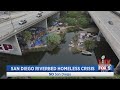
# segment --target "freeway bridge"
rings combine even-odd
[[[15,19],[10,20],[0,23],[0,52],[3,53],[13,54],[18,55],[22,55],[21,51],[16,35],[17,34],[24,30],[25,30],[37,24],[38,25],[43,27],[47,29],[47,18],[49,17],[56,16],[54,17],[59,17],[60,12],[58,11],[43,11],[42,16],[40,17],[36,17],[40,11],[26,11],[25,13],[26,14],[20,17],[20,16],[17,18],[13,18]],[[21,25],[18,23],[22,20],[26,20],[28,22],[26,23],[22,25]],[[5,47],[8,49],[3,48]],[[13,45],[11,46],[8,45]],[[23,13],[25,12],[21,12]],[[13,17],[12,15],[11,17]]]
[[[95,23],[98,27],[103,36],[104,36],[106,40],[109,44],[114,52],[118,58],[120,60],[120,19],[119,14],[120,16],[120,11],[116,11],[110,12],[112,11],[88,11],[88,12]],[[120,73],[120,61],[119,62],[115,69],[115,73]]]
[[[95,22],[99,29],[101,33],[102,33],[106,40],[109,44],[117,56],[120,61],[120,18],[113,13],[109,11],[88,11],[88,12],[92,18],[94,22]],[[108,23],[111,22],[112,22],[112,24]]]
[[[0,47],[1,49],[3,45],[1,44],[12,44],[14,48],[14,50],[10,50],[9,52],[5,50],[1,50],[0,48],[0,52],[7,53],[11,54],[22,55],[18,42],[16,36],[17,33],[19,33],[24,30],[35,25],[35,24],[39,24],[41,21],[41,26],[47,28],[47,18],[52,16],[56,14],[57,16],[59,12],[60,11],[43,11],[43,12],[42,16],[38,18],[38,17],[35,16],[37,15],[39,11],[29,11],[24,13],[26,14],[21,17],[16,18],[12,20],[12,23],[11,20],[4,22],[0,24]],[[120,36],[120,17],[119,19],[118,14],[120,14],[120,11],[114,11],[114,13],[110,11],[88,11],[88,12],[100,30],[101,34],[102,33],[106,40],[109,44],[119,59],[120,61],[120,38],[119,40]],[[27,20],[27,23],[23,25],[19,25],[19,21],[24,19]],[[113,25],[112,25],[108,22],[111,21]],[[22,13],[24,14],[23,11]],[[117,12],[117,16],[116,14]]]

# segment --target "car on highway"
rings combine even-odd
[[[23,24],[27,23],[27,20],[21,20],[19,23],[19,25],[23,25]]]
[[[43,12],[41,10],[37,15],[36,17],[41,17]]]
[[[113,25],[113,22],[112,21],[108,21],[109,24],[112,25]]]

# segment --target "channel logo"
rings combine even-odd
[[[98,70],[101,72],[107,72],[112,71],[111,59],[110,61],[110,59],[106,59],[104,54],[101,58],[101,59],[98,60]]]

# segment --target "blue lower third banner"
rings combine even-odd
[[[13,77],[22,76],[20,77],[25,76],[71,76],[69,77],[76,76],[83,76],[81,77],[86,76],[114,76],[114,67],[111,65],[7,65],[6,69],[6,73],[7,77]]]

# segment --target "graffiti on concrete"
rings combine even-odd
[[[14,50],[13,49],[12,45],[8,44],[0,44],[0,52],[4,52],[2,51],[9,52],[10,50]]]

